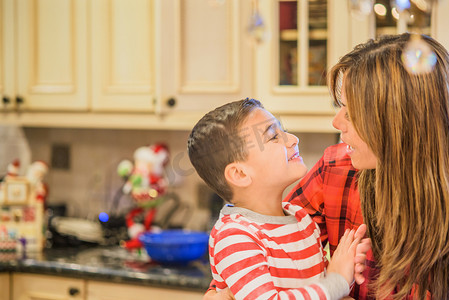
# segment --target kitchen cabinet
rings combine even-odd
[[[259,1],[258,12],[263,19],[270,38],[258,44],[255,51],[256,63],[255,81],[256,85],[255,95],[264,101],[265,107],[281,116],[281,121],[289,130],[299,128],[305,131],[312,131],[333,132],[331,122],[335,113],[325,81],[326,71],[332,65],[355,44],[366,39],[369,31],[363,29],[366,22],[353,18],[349,12],[347,3],[339,0],[330,0],[308,1],[276,0],[276,1]]]
[[[186,300],[199,300],[203,298],[204,293],[188,291],[150,287],[135,286],[129,285],[89,281],[87,291],[87,300],[103,300],[112,299],[116,300],[153,299]]]
[[[119,300],[157,299],[186,300],[201,300],[204,293],[182,290],[166,289],[162,288],[125,284],[104,282],[46,275],[15,273],[12,276],[13,280],[12,285],[12,300],[31,300],[35,299],[46,300],[61,300],[65,299],[69,300],[106,300],[110,299]]]
[[[159,77],[157,65],[160,52],[160,46],[157,40],[158,35],[156,31],[162,20],[158,15],[160,7],[158,1],[141,0],[123,1],[98,0],[89,2],[89,7],[91,14],[89,31],[91,35],[90,52],[91,59],[90,68],[92,94],[90,95],[92,111],[126,111],[153,112],[158,89]]]
[[[254,77],[255,83],[255,96],[264,101],[265,107],[281,116],[281,120],[288,129],[297,128],[307,131],[332,131],[331,119],[335,113],[325,82],[326,70],[333,66],[341,56],[350,51],[354,46],[382,33],[399,33],[409,30],[430,34],[449,49],[449,36],[444,32],[449,25],[449,20],[446,16],[449,11],[449,3],[445,1],[434,1],[434,6],[430,15],[430,24],[421,28],[411,24],[406,14],[400,14],[396,27],[382,31],[376,22],[376,15],[374,11],[368,15],[361,15],[350,11],[352,1],[330,0],[276,0],[274,1],[260,1],[256,10],[264,21],[265,29],[270,37],[257,45],[255,51],[256,60]],[[377,5],[384,3],[390,5],[389,1],[376,1]]]
[[[47,0],[43,1],[19,0],[10,5],[9,0],[4,0],[8,5],[3,13],[9,17],[4,26],[15,26],[16,36],[11,35],[13,42],[3,44],[3,50],[10,51],[16,44],[15,56],[6,58],[11,72],[5,72],[5,81],[15,77],[15,91],[3,92],[13,98],[17,109],[24,111],[99,111],[116,110],[153,111],[155,93],[154,80],[155,75],[154,64],[155,59],[154,42],[154,1],[142,0],[125,1]]]
[[[15,44],[14,58],[15,84],[15,104],[19,110],[86,110],[88,103],[88,83],[86,79],[87,71],[87,19],[86,0],[73,1],[67,0],[46,0],[42,1],[22,0],[15,0],[13,7],[14,25],[16,30],[15,43],[4,45],[5,50]],[[9,77],[9,73],[4,75]]]
[[[0,292],[1,290],[0,296],[0,300],[10,300],[10,277],[9,273],[0,273]]]
[[[161,54],[161,112],[206,112],[220,105],[231,101],[253,96],[252,89],[252,72],[253,68],[252,45],[248,43],[246,32],[251,11],[251,1],[230,0],[224,1],[164,0],[161,4],[162,19],[167,21],[162,25]],[[175,99],[175,105],[170,105],[169,99]]]
[[[212,1],[180,0],[148,0],[116,1],[100,0],[90,1],[91,15],[91,39],[92,111],[116,111],[153,112],[160,115],[195,112],[204,113],[231,100],[237,100],[251,95],[251,47],[240,47],[244,41],[245,20],[249,12],[249,3],[245,1],[232,0],[224,2],[220,5],[211,5]]]
[[[365,39],[368,35],[367,31],[357,30],[363,22],[352,17],[347,6],[337,0],[305,1],[278,0],[274,1],[260,1],[259,11],[272,38],[259,44],[256,48],[256,69],[260,68],[259,72],[255,72],[256,90],[257,97],[263,100],[268,109],[279,114],[298,116],[285,119],[295,123],[294,127],[302,127],[306,128],[310,125],[325,131],[331,131],[331,120],[335,112],[331,102],[325,80],[326,70],[331,66],[356,43]],[[260,70],[265,69],[265,73]]]
[[[0,0],[0,94],[2,98],[2,110],[11,110],[13,107],[13,101],[12,97],[14,94],[14,73],[15,69],[13,61],[14,53],[14,45],[13,6],[13,0]]]
[[[24,126],[57,127],[189,130],[204,113],[224,103],[248,97],[260,99],[268,109],[275,113],[289,130],[308,132],[334,132],[331,123],[334,112],[324,80],[326,70],[356,45],[378,34],[374,13],[360,19],[349,11],[349,1],[331,0],[215,1],[179,0],[41,0],[0,0],[0,90],[3,100],[3,113],[0,123],[11,122]],[[449,38],[445,31],[449,25],[447,1],[437,1],[431,15],[430,33],[449,49]],[[252,44],[248,28],[253,15],[261,17],[262,22],[252,33],[256,35],[262,30],[267,34],[260,42]],[[404,29],[399,21],[394,33]]]
[[[311,78],[310,61],[308,60],[309,50],[315,53],[320,52],[321,68],[324,72],[331,60],[330,55],[337,50],[341,52],[345,51],[337,48],[333,42],[337,40],[341,41],[338,37],[338,32],[332,32],[332,21],[336,15],[341,13],[345,15],[345,8],[336,5],[332,6],[332,1],[320,0],[321,6],[316,10],[324,10],[323,17],[313,19],[311,8],[314,1],[281,1],[261,1],[259,5],[259,12],[265,23],[270,38],[258,44],[256,51],[256,67],[265,68],[265,72],[256,72],[257,98],[263,99],[269,110],[281,113],[289,113],[296,112],[302,114],[312,113],[329,114],[333,112],[331,107],[327,90],[323,82],[323,78],[319,78],[315,84],[310,84]],[[313,41],[320,42],[320,48],[311,49]],[[313,31],[313,22],[319,22],[317,28]],[[316,37],[312,37],[315,32]]]
[[[0,37],[0,66],[1,70],[0,87],[5,103],[5,110],[16,109],[21,114],[10,114],[1,120],[14,122],[26,126],[97,127],[128,128],[190,128],[204,112],[229,101],[251,96],[251,74],[252,68],[251,47],[243,47],[244,35],[250,4],[246,1],[231,0],[211,5],[211,1],[179,0],[100,0],[96,1],[50,0],[37,1],[29,0],[1,0],[2,30]]]
[[[449,49],[449,36],[447,33],[447,28],[449,28],[449,20],[448,16],[449,8],[449,1],[438,1],[438,3],[434,5],[434,9],[432,10],[431,21],[432,22],[431,33],[446,49]]]
[[[81,279],[57,277],[58,276],[53,276],[30,274],[26,274],[14,273],[12,276],[12,300],[32,300],[36,299],[45,300],[86,300],[86,292],[85,281]]]

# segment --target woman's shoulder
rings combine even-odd
[[[340,144],[333,145],[326,148],[324,152],[323,158],[323,162],[324,166],[335,167],[339,167],[356,170],[352,165],[351,160],[348,154],[347,153],[347,145],[343,143],[338,143]]]

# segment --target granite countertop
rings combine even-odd
[[[209,264],[206,259],[198,260],[182,266],[166,266],[153,262],[144,254],[131,253],[121,247],[113,247],[100,248],[72,249],[46,249],[40,253],[27,254],[23,257],[13,256],[15,257],[0,258],[0,272],[22,272],[62,276],[92,280],[105,280],[120,283],[128,283],[151,286],[164,287],[176,287],[205,292],[212,278]]]

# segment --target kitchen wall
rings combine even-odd
[[[53,146],[68,146],[70,151],[69,169],[51,168],[45,179],[49,187],[48,204],[66,203],[69,216],[95,219],[101,211],[110,211],[113,204],[114,195],[124,182],[117,174],[116,169],[119,162],[124,159],[133,159],[133,152],[138,147],[164,141],[168,145],[171,155],[171,161],[167,168],[170,185],[170,190],[178,194],[182,202],[190,205],[193,209],[187,221],[187,227],[194,229],[204,229],[209,220],[208,200],[210,195],[191,165],[186,152],[186,142],[189,132],[185,131],[116,130],[101,129],[24,128],[24,132],[31,150],[32,161],[41,160],[51,163]],[[296,133],[300,140],[300,152],[309,168],[320,158],[325,148],[337,141],[337,135],[326,133]],[[119,203],[120,209],[124,210],[132,204],[131,198],[122,197]]]

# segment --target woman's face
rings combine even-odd
[[[341,106],[339,110],[333,120],[333,126],[341,132],[341,139],[347,146],[347,154],[350,156],[352,164],[355,168],[360,170],[365,169],[376,169],[377,158],[372,151],[368,146],[360,137],[356,131],[349,117],[349,114],[347,108],[347,103],[344,91],[342,88],[341,101]]]

